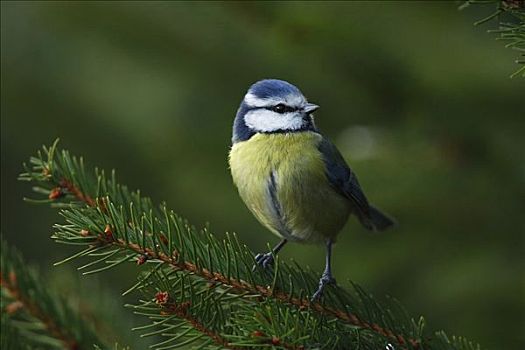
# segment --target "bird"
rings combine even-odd
[[[321,298],[327,285],[336,284],[331,268],[332,248],[338,235],[350,216],[355,216],[366,229],[373,231],[382,231],[394,225],[394,220],[369,203],[354,173],[334,144],[322,135],[315,123],[313,114],[320,106],[309,102],[298,88],[287,81],[276,79],[263,79],[250,86],[243,98],[235,116],[233,124],[232,142],[228,157],[229,166],[233,180],[244,203],[260,223],[282,240],[269,252],[256,255],[254,268],[258,266],[264,269],[271,269],[276,255],[288,242],[322,244],[326,247],[325,269],[320,278],[318,287],[311,297],[312,302]]]

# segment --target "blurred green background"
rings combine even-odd
[[[230,177],[226,162],[234,114],[248,86],[261,78],[280,78],[296,84],[312,102],[322,105],[315,118],[322,132],[336,143],[357,174],[370,200],[397,218],[399,227],[380,235],[370,234],[352,220],[345,228],[335,249],[334,271],[341,285],[352,279],[380,297],[387,294],[397,297],[413,315],[425,315],[430,328],[466,336],[491,349],[525,349],[524,213],[525,203],[524,79],[508,77],[516,69],[513,52],[484,31],[492,26],[474,27],[473,22],[492,12],[492,7],[475,7],[458,12],[456,2],[336,2],[332,3],[170,2],[1,2],[1,229],[5,237],[45,270],[73,250],[50,241],[51,224],[60,220],[53,209],[23,203],[22,197],[31,195],[29,185],[16,181],[22,163],[41,146],[61,137],[60,145],[104,168],[116,168],[120,181],[149,194],[156,201],[166,200],[169,206],[199,227],[209,222],[213,232],[235,231],[255,251],[265,250],[267,242],[274,244],[276,239],[256,222],[239,198]],[[321,271],[324,259],[322,247],[290,245],[281,254]],[[133,272],[125,268],[100,277],[116,294],[130,284]],[[136,333],[125,340],[127,344],[139,344]]]

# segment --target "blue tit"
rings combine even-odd
[[[319,287],[312,297],[315,301],[321,296],[326,285],[335,283],[331,270],[331,259],[332,247],[338,234],[352,214],[369,230],[380,231],[393,225],[393,220],[368,203],[357,179],[336,147],[320,133],[315,124],[313,114],[320,106],[309,103],[297,87],[285,81],[273,79],[260,80],[251,86],[244,97],[237,112],[233,126],[232,146],[229,155],[229,164],[234,182],[243,201],[260,223],[280,238],[280,243],[269,253],[256,255],[256,264],[266,269],[273,263],[273,258],[287,242],[312,243],[324,243],[326,247],[326,266],[319,282]]]

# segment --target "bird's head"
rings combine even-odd
[[[245,95],[237,112],[234,124],[233,133],[233,142],[243,141],[248,139],[253,135],[257,133],[269,133],[298,132],[308,130],[315,130],[312,113],[320,107],[308,102],[299,89],[295,86],[285,81],[274,79],[265,79],[257,82],[250,87]]]

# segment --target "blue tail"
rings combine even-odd
[[[387,215],[383,213],[378,209],[371,205],[370,204],[369,211],[369,215],[365,217],[364,215],[360,216],[359,219],[362,225],[366,228],[373,231],[382,231],[390,227],[395,225],[395,221]]]

